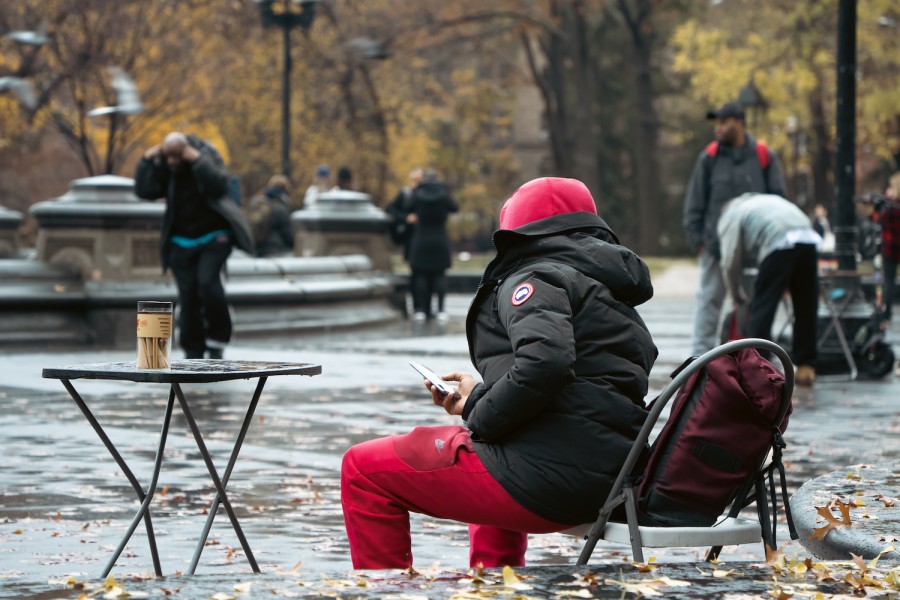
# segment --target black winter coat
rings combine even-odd
[[[451,250],[446,228],[446,222],[450,213],[456,212],[458,208],[445,185],[438,182],[424,182],[417,186],[413,192],[410,212],[415,213],[417,218],[408,250],[408,262],[412,270],[437,272],[447,270],[451,265]]]
[[[160,243],[160,254],[164,273],[169,266],[170,238],[174,222],[175,204],[181,199],[200,196],[204,199],[207,206],[221,223],[231,229],[235,245],[252,255],[254,251],[253,239],[248,225],[237,204],[227,195],[229,186],[228,174],[221,156],[212,146],[194,136],[188,136],[188,143],[200,151],[200,156],[190,167],[189,176],[179,177],[173,175],[161,156],[151,161],[142,157],[137,164],[134,189],[137,197],[146,200],[154,200],[165,197],[166,207],[163,220]]]
[[[546,218],[512,230],[500,230],[493,236],[499,254],[488,266],[467,317],[467,333],[471,358],[483,379],[468,398],[463,415],[472,435],[475,450],[490,473],[516,501],[537,515],[562,524],[577,524],[594,520],[646,416],[643,399],[648,389],[648,376],[658,352],[647,329],[634,307],[653,297],[648,268],[634,253],[622,246],[600,216],[579,212]]]

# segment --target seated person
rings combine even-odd
[[[288,255],[292,252],[294,245],[294,238],[290,218],[292,210],[289,180],[285,175],[273,175],[268,182],[266,188],[252,198],[246,210],[247,220],[251,227],[256,245],[256,256],[264,257]]]
[[[503,206],[494,239],[498,252],[486,270],[467,317],[470,353],[483,382],[464,372],[443,374],[445,380],[459,382],[455,392],[443,395],[426,381],[434,403],[464,420],[465,426],[417,427],[408,434],[372,440],[352,447],[343,458],[341,483],[342,503],[354,569],[408,568],[412,565],[409,511],[469,523],[471,566],[523,566],[528,533],[547,533],[595,520],[645,418],[644,399],[657,350],[646,327],[634,307],[650,299],[653,291],[647,267],[635,253],[620,245],[614,233],[598,215],[590,191],[578,180],[542,177],[521,186]]]

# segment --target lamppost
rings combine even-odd
[[[290,85],[290,75],[292,67],[291,50],[291,31],[298,26],[307,31],[313,22],[315,4],[320,0],[254,0],[261,12],[262,22],[264,27],[276,26],[281,28],[283,33],[283,51],[282,134],[281,171],[286,177],[291,178],[290,148],[290,102],[291,98]]]
[[[752,77],[740,91],[737,100],[748,112],[748,127],[752,127],[758,125],[763,120],[768,109],[768,103],[755,85]]]
[[[787,120],[785,129],[787,135],[791,142],[791,169],[790,173],[791,191],[796,203],[803,208],[807,203],[807,197],[808,187],[805,170],[801,173],[799,165],[800,156],[806,154],[806,136],[800,124],[797,116],[791,115]]]

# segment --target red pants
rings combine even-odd
[[[419,427],[404,435],[376,439],[353,446],[343,457],[341,483],[342,506],[354,569],[408,568],[413,564],[411,545],[409,513],[414,512],[469,523],[470,549],[470,566],[523,566],[528,533],[547,533],[562,530],[568,526],[546,520],[528,511],[515,501],[487,471],[473,449],[468,430],[457,426]]]

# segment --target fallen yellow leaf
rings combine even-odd
[[[516,574],[512,568],[508,566],[504,566],[502,572],[504,584],[505,586],[518,589],[530,589],[530,586],[525,585],[520,578]]]
[[[234,591],[240,593],[249,593],[253,582],[247,582],[243,583],[234,585]]]

